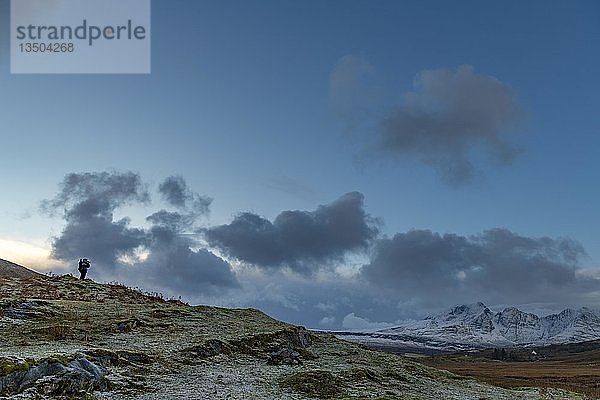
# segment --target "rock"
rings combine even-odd
[[[125,360],[131,363],[140,364],[149,364],[153,362],[153,358],[144,353],[124,350],[119,350],[121,351],[117,351],[117,354],[121,360]]]
[[[294,327],[267,333],[261,333],[225,342],[218,339],[210,339],[203,342],[202,344],[184,349],[182,352],[191,363],[198,359],[205,359],[216,356],[220,354],[225,354],[229,355],[235,353],[247,354],[261,358],[267,357],[267,362],[271,365],[279,365],[283,364],[296,365],[302,364],[301,357],[305,359],[313,359],[317,358],[306,349],[312,342],[311,336],[305,328],[299,327]]]
[[[30,369],[33,364],[33,360],[26,360],[16,357],[2,357],[0,360],[0,393],[9,393],[18,392],[20,384]]]
[[[284,364],[289,365],[302,365],[302,362],[300,358],[300,354],[296,351],[291,348],[285,348],[275,352],[271,353],[267,361],[267,365],[280,365]]]
[[[273,331],[275,332],[257,334],[228,342],[239,352],[259,356],[281,350],[283,348],[291,348],[298,351],[303,350],[312,344],[312,340],[309,332],[304,327],[296,327]]]
[[[132,363],[137,364],[149,364],[153,362],[153,358],[144,353],[124,350],[113,351],[105,349],[99,348],[85,351],[85,355],[89,357],[98,364],[99,364],[105,367],[114,366],[119,366],[128,365]]]
[[[216,356],[220,354],[229,354],[232,352],[232,348],[229,344],[217,339],[208,339],[199,345],[184,349],[183,351],[188,357],[196,359],[204,359]]]
[[[10,305],[3,311],[2,316],[8,318],[16,320],[23,320],[39,318],[45,316],[49,314],[49,310],[47,308],[50,303],[43,301],[36,300],[38,301],[24,301]]]
[[[104,377],[107,373],[106,369],[89,361],[82,354],[73,356],[56,356],[43,360],[36,365],[32,365],[27,361],[12,360],[15,369],[0,378],[0,393],[11,395],[21,393],[33,387],[37,393],[46,396],[70,396],[84,392],[89,394],[95,390],[103,391],[108,389]]]
[[[130,332],[134,330],[136,328],[144,325],[144,323],[138,319],[133,318],[135,319],[131,319],[117,322],[116,326],[118,331],[121,332]]]
[[[116,352],[110,350],[99,348],[93,349],[85,351],[85,355],[91,358],[98,363],[104,366],[117,366],[121,364],[121,360],[119,356]]]

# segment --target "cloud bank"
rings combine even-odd
[[[385,109],[364,111],[366,103],[361,100],[369,85],[364,77],[370,70],[367,62],[360,58],[347,56],[341,59],[331,75],[330,94],[336,109],[341,108],[344,112],[337,112],[353,126],[363,130],[365,135],[375,131],[376,145],[380,152],[394,157],[415,159],[433,168],[447,184],[457,185],[470,181],[483,166],[475,161],[485,154],[498,164],[509,165],[519,152],[507,135],[524,120],[525,113],[517,100],[516,93],[507,85],[493,77],[477,73],[472,66],[462,66],[455,69],[440,69],[424,70],[418,73],[413,82],[414,90],[403,94],[399,105],[376,106]],[[355,123],[358,115],[362,120],[361,124]]]
[[[45,212],[61,215],[65,222],[64,231],[52,241],[53,257],[74,267],[78,258],[87,256],[93,260],[92,276],[96,279],[119,280],[135,286],[179,296],[191,302],[238,307],[257,307],[280,319],[322,329],[376,329],[405,318],[418,317],[455,304],[482,301],[491,306],[498,304],[544,304],[550,311],[552,306],[579,305],[600,306],[600,277],[580,268],[586,253],[580,244],[567,238],[527,237],[505,229],[491,229],[475,235],[441,234],[426,230],[413,230],[388,237],[380,234],[380,221],[365,212],[364,195],[354,191],[310,211],[283,211],[272,221],[251,213],[238,214],[229,224],[207,227],[197,222],[209,212],[210,199],[193,192],[182,177],[169,177],[158,186],[157,191],[165,206],[148,215],[143,226],[134,226],[129,218],[115,218],[114,214],[126,205],[149,205],[151,191],[139,175],[128,171],[67,174],[54,198],[42,202]]]
[[[442,235],[426,230],[414,230],[379,240],[372,258],[361,270],[361,276],[376,286],[402,292],[405,297],[415,299],[425,305],[466,302],[477,299],[492,303],[510,300],[521,303],[573,298],[582,291],[590,291],[589,281],[578,276],[577,272],[585,252],[579,243],[569,239],[531,238],[522,236],[505,229],[493,229],[469,237],[453,234]]]

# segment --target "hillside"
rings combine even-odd
[[[9,277],[30,278],[38,276],[42,276],[40,274],[24,267],[6,260],[0,259],[0,277]]]
[[[25,276],[0,276],[0,397],[14,399],[177,399],[379,399],[579,399],[578,395],[560,391],[531,388],[518,390],[503,389],[428,367],[408,358],[373,350],[323,334],[319,334],[275,320],[257,310],[192,306],[147,295],[120,285],[107,285],[78,280],[71,276],[49,277],[36,274]]]

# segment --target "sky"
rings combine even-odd
[[[2,146],[0,213],[0,256],[45,272],[75,273],[78,258],[92,258],[91,278],[103,281],[117,280],[195,303],[259,308],[279,319],[320,329],[375,329],[406,318],[416,318],[456,304],[483,301],[493,309],[513,304],[540,313],[581,306],[600,307],[599,175],[600,121],[600,5],[594,1],[551,2],[543,1],[224,1],[152,0],[152,73],[145,75],[10,75],[9,0],[0,0],[0,142]]]

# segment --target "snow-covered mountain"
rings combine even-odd
[[[512,307],[495,313],[480,302],[472,304],[456,306],[436,315],[417,321],[408,321],[396,327],[372,333],[352,333],[340,334],[344,339],[388,347],[418,347],[428,349],[453,350],[461,350],[488,347],[524,345],[543,345],[561,343],[572,343],[600,339],[600,312],[584,308],[578,310],[566,309],[560,313],[541,317],[531,313],[524,312]]]

